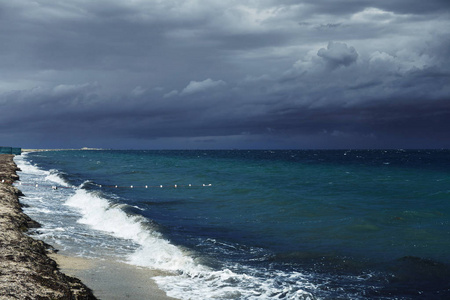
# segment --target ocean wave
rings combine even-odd
[[[68,183],[62,176],[62,175],[58,170],[52,169],[51,169],[45,177],[45,180],[50,181],[64,187],[74,187]]]
[[[216,298],[265,299],[274,298],[295,299],[315,299],[304,288],[312,288],[311,284],[307,277],[300,273],[292,274],[280,272],[276,274],[266,274],[254,275],[256,270],[243,270],[242,266],[238,267],[239,271],[227,267],[217,270],[211,268],[198,262],[194,259],[195,255],[184,248],[172,244],[160,233],[154,229],[144,217],[136,215],[127,214],[124,210],[122,205],[115,205],[101,195],[100,193],[79,188],[64,204],[76,209],[82,214],[78,222],[87,225],[96,230],[105,232],[117,238],[129,240],[139,247],[126,256],[125,261],[130,264],[169,272],[167,276],[159,276],[154,279],[160,287],[167,291],[168,295],[181,299],[206,298]]]
[[[334,211],[334,206],[317,206],[323,211],[313,210],[316,204],[309,206],[288,206],[293,203],[276,194],[267,197],[249,197],[248,191],[230,189],[230,198],[228,191],[216,189],[214,193],[200,196],[174,190],[167,190],[150,193],[146,190],[105,188],[94,182],[130,182],[143,185],[144,179],[165,178],[167,171],[144,178],[130,176],[114,177],[110,173],[117,165],[126,166],[120,156],[101,172],[86,172],[85,159],[65,165],[63,169],[66,173],[56,169],[45,171],[35,166],[42,164],[39,160],[29,163],[29,159],[17,158],[22,169],[32,176],[20,175],[23,182],[38,183],[40,188],[24,184],[26,199],[31,206],[25,209],[38,215],[44,226],[36,231],[41,237],[63,249],[81,256],[98,258],[109,257],[134,265],[161,271],[154,281],[170,296],[181,299],[332,299],[338,298],[369,299],[376,295],[384,299],[402,298],[403,287],[387,282],[386,278],[397,280],[408,274],[411,263],[401,262],[399,276],[393,277],[381,267],[377,269],[373,265],[359,260],[352,261],[352,256],[339,256],[341,249],[332,255],[323,251],[327,244],[327,232],[316,230],[325,227],[330,220],[340,224],[351,224],[352,217],[346,213],[344,217]],[[413,207],[403,208],[396,213],[395,225],[399,228],[412,220],[437,219],[436,222],[448,222],[439,213],[421,210]],[[298,227],[309,233],[294,240],[295,247],[289,247],[281,252],[269,246],[279,242],[278,234],[283,234],[285,228],[277,225],[287,216],[291,216],[290,225],[297,231],[286,231],[299,233]],[[237,207],[242,207],[234,199],[245,199],[249,214],[264,205],[271,207],[270,201],[262,203],[260,199],[266,200],[270,198],[277,199],[269,212],[277,212],[279,207],[283,206],[282,215],[277,219],[270,214],[263,214],[270,217],[268,221],[256,219],[256,215],[242,214],[243,220],[239,223],[241,214],[234,216]],[[262,235],[272,238],[253,241],[246,240],[250,232],[254,236]],[[326,244],[318,244],[317,251],[311,250],[309,237]],[[67,186],[72,188],[52,190],[51,185]],[[44,162],[50,168],[58,168],[60,164]],[[352,239],[345,239],[346,247],[352,248]],[[423,235],[427,242],[431,240],[429,233]],[[154,171],[149,162],[144,167]],[[213,222],[210,227],[205,225],[208,220]],[[334,180],[328,180],[328,175],[323,184]],[[446,191],[447,187],[443,186],[439,189]],[[190,218],[192,223],[183,223]],[[325,237],[317,238],[321,232]],[[423,267],[422,263],[417,265],[418,269]],[[243,224],[241,229],[235,224]]]
[[[310,276],[295,272],[290,274],[280,271],[272,272],[268,270],[261,272],[261,270],[252,269],[247,267],[239,272],[226,268],[221,270],[199,273],[195,276],[180,275],[175,277],[161,276],[154,278],[158,285],[162,288],[167,291],[167,295],[179,299],[253,299],[308,299],[312,300],[317,298],[306,290],[314,290],[318,288],[312,282]]]
[[[16,164],[23,173],[26,173],[31,175],[35,175],[46,176],[50,175],[50,172],[48,171],[43,170],[34,165],[30,162],[26,160],[27,156],[26,153],[21,156],[15,156],[14,160]]]
[[[257,270],[237,270],[231,266],[216,269],[206,266],[195,259],[198,255],[182,247],[174,245],[161,234],[150,221],[142,216],[126,213],[128,206],[109,199],[98,190],[89,190],[90,181],[86,181],[77,187],[67,182],[60,171],[55,169],[47,171],[41,169],[27,160],[26,157],[16,157],[16,162],[21,169],[25,180],[31,180],[41,184],[56,185],[74,188],[63,193],[45,189],[40,190],[30,186],[26,199],[33,206],[28,209],[30,213],[37,216],[41,215],[41,221],[46,224],[34,233],[40,238],[52,241],[64,249],[70,249],[82,246],[81,256],[96,256],[92,251],[101,245],[101,252],[110,252],[112,241],[108,241],[99,234],[84,232],[82,228],[65,225],[61,227],[62,219],[69,217],[79,224],[119,239],[115,252],[120,252],[124,255],[118,258],[132,265],[165,271],[168,275],[155,278],[157,284],[171,296],[181,299],[204,298],[224,298],[257,299],[272,298],[299,299],[310,294],[301,289],[309,283],[304,280],[299,285],[300,275],[294,280],[280,282],[281,278],[288,279],[289,274],[267,274],[253,275]],[[67,209],[55,208],[62,202]],[[114,195],[109,195],[115,201]],[[123,244],[129,244],[129,249]],[[75,216],[71,211],[77,212]]]
[[[188,255],[184,253],[181,249],[162,237],[160,233],[151,229],[151,224],[148,223],[145,218],[137,215],[129,215],[119,206],[113,205],[106,199],[94,192],[87,191],[83,189],[78,189],[64,204],[76,208],[82,215],[78,222],[89,226],[94,229],[109,233],[115,237],[129,240],[139,245],[138,249],[127,257],[126,261],[134,265],[152,268],[166,271],[181,272],[202,271],[206,269],[197,263]]]

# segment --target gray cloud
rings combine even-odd
[[[87,145],[118,148],[176,147],[180,148],[323,147],[450,147],[450,139],[443,128],[449,128],[450,62],[448,51],[449,47],[450,12],[447,1],[290,1],[210,1],[206,4],[195,1],[68,1],[57,3],[50,1],[0,1],[0,133],[0,140],[26,147],[75,147]]]
[[[356,61],[358,57],[358,53],[356,51],[354,47],[349,47],[344,43],[339,43],[329,42],[327,48],[328,49],[322,48],[318,50],[317,55],[323,58],[332,69],[341,66],[348,66]]]
[[[181,93],[182,95],[186,95],[205,91],[217,88],[223,86],[227,85],[224,81],[220,80],[215,81],[209,78],[207,79],[199,82],[195,81],[191,81],[182,91]]]

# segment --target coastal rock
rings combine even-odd
[[[96,299],[91,290],[78,279],[68,276],[59,271],[56,262],[47,256],[48,246],[44,242],[35,240],[24,233],[30,228],[40,225],[23,213],[18,198],[21,192],[10,184],[19,178],[16,173],[17,167],[13,160],[13,155],[1,154],[0,159],[0,180],[0,299]]]

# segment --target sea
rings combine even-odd
[[[153,279],[168,296],[183,299],[450,299],[450,150],[162,150],[136,151],[108,150],[86,151],[60,151],[29,152],[15,158],[21,180],[14,184],[26,195],[21,198],[26,213],[43,226],[30,231],[31,235],[71,255],[90,258],[108,258],[145,268],[162,271]]]

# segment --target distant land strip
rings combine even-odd
[[[53,151],[76,151],[82,150],[86,151],[91,150],[108,150],[110,149],[96,148],[82,147],[84,148],[74,149],[76,148],[66,149],[22,149],[22,152],[36,152]]]

